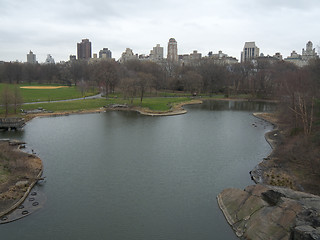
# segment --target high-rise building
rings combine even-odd
[[[103,49],[99,51],[99,58],[107,59],[111,59],[112,57],[112,52],[107,48],[103,48]]]
[[[77,55],[78,59],[90,59],[91,57],[91,42],[87,39],[83,39],[81,43],[77,43]]]
[[[284,61],[287,61],[293,63],[299,67],[303,67],[307,65],[308,65],[310,60],[320,58],[313,47],[313,43],[310,41],[308,41],[306,45],[306,50],[304,49],[302,49],[302,55],[299,54],[295,51],[292,52],[290,56],[284,59]]]
[[[75,61],[76,60],[76,56],[74,55],[70,55],[69,58],[70,61]]]
[[[170,38],[168,44],[167,60],[170,62],[174,62],[177,63],[178,61],[178,57],[177,42],[174,38]]]
[[[47,54],[47,57],[45,61],[45,64],[55,64],[54,58],[49,54]]]
[[[133,53],[132,49],[128,48],[126,48],[126,51],[122,53],[121,58],[119,60],[120,63],[124,63],[124,62],[132,60],[136,60],[138,59],[138,55]]]
[[[150,51],[150,59],[154,61],[161,61],[163,58],[163,47],[160,47],[160,44],[157,44],[156,47],[153,47],[153,50]]]
[[[30,50],[29,54],[27,54],[27,63],[36,64],[37,63],[36,59],[36,55]]]
[[[251,60],[256,58],[259,57],[259,49],[255,44],[255,42],[245,42],[244,48],[242,53],[241,51],[241,62],[243,62]]]
[[[197,50],[194,50],[193,53],[189,54],[180,55],[179,57],[180,61],[181,64],[186,66],[189,65],[189,66],[191,65],[195,66],[200,64],[200,62],[202,55],[200,52],[199,54]]]
[[[306,50],[304,49],[302,49],[302,60],[309,61],[310,59],[314,59],[319,57],[318,56],[315,50],[315,48],[313,48],[313,43],[310,41],[308,41],[306,45]]]

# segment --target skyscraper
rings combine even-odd
[[[315,50],[315,48],[313,48],[313,43],[311,41],[308,41],[307,45],[306,43],[306,50],[304,49],[302,49],[302,60],[309,61],[311,59],[319,58],[318,57],[318,56]]]
[[[178,62],[178,55],[177,46],[177,42],[174,38],[170,38],[168,44],[167,60],[171,62]]]
[[[47,57],[45,61],[45,64],[55,64],[54,58],[49,54],[47,54]]]
[[[29,54],[27,54],[27,63],[29,63],[33,64],[37,63],[36,59],[36,55],[30,50]]]
[[[160,46],[160,44],[157,44],[156,47],[153,47],[153,50],[150,51],[150,59],[154,61],[161,61],[163,58],[163,47]]]
[[[244,62],[259,57],[259,49],[255,44],[255,42],[245,42],[244,48],[242,53],[241,51],[241,62]]]
[[[91,42],[87,39],[82,39],[82,41],[81,43],[77,43],[77,53],[78,59],[90,59],[91,57]]]
[[[112,57],[112,52],[107,48],[103,48],[103,49],[99,51],[99,58],[107,59],[111,59]]]

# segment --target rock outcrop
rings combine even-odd
[[[218,203],[228,222],[235,231],[237,236],[246,239],[254,239],[301,240],[311,240],[320,239],[320,197],[315,195],[300,192],[285,188],[258,184],[248,187],[244,190],[236,189],[225,189],[217,196]]]

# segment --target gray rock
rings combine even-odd
[[[317,234],[317,230],[314,228],[308,225],[303,225],[305,226],[299,226],[294,228],[292,234],[291,239],[294,240],[319,240],[320,238],[320,236],[319,231]]]
[[[221,192],[217,197],[218,203],[228,222],[234,230],[237,236],[246,239],[264,239],[269,240],[273,239],[290,240],[312,240],[316,239],[320,240],[320,197],[314,195],[279,187],[269,186],[259,184],[247,187],[245,190],[233,189],[227,189]]]
[[[279,192],[277,192],[273,190],[269,190],[267,191],[262,193],[261,195],[263,200],[265,200],[269,205],[274,206],[275,206],[280,203],[281,199],[281,197],[285,197],[285,195]]]

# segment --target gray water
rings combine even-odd
[[[47,195],[47,201],[42,209],[27,217],[9,224],[0,225],[0,239],[12,240],[17,239],[66,239],[157,240],[188,240],[237,239],[217,205],[216,196],[222,189],[231,187],[242,188],[254,183],[250,180],[249,171],[270,153],[271,149],[263,136],[272,126],[252,116],[252,112],[272,110],[272,105],[261,103],[237,102],[207,102],[202,105],[187,106],[188,113],[184,115],[165,117],[147,117],[134,112],[110,112],[98,114],[74,115],[51,118],[36,118],[26,125],[23,132],[0,133],[0,138],[14,138],[26,141],[29,147],[35,150],[44,163],[44,175],[48,180],[40,189]]]

